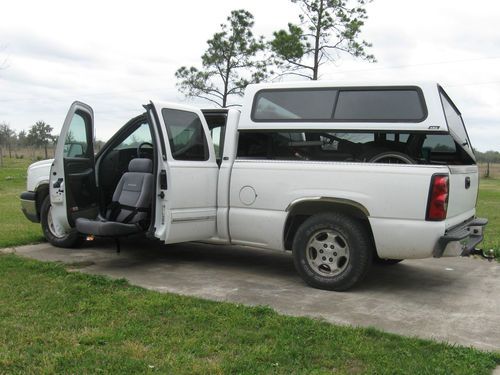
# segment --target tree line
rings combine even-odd
[[[476,150],[474,150],[475,156],[476,156],[476,160],[481,163],[500,163],[500,152],[491,150],[489,151],[483,152]]]
[[[53,127],[43,121],[38,121],[30,127],[28,131],[24,130],[17,132],[7,123],[0,123],[0,161],[3,165],[3,158],[8,155],[9,159],[13,157],[13,151],[14,153],[14,158],[18,149],[22,148],[43,149],[45,158],[48,159],[48,149],[55,144],[57,137],[52,135]]]

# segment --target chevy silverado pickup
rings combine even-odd
[[[487,220],[475,217],[478,188],[478,169],[472,147],[460,112],[440,85],[435,83],[344,85],[321,81],[249,85],[240,109],[201,109],[181,104],[154,102],[144,105],[145,112],[130,120],[94,155],[93,141],[94,113],[88,105],[77,101],[72,104],[64,122],[53,159],[32,164],[28,170],[27,192],[21,194],[22,209],[28,219],[41,223],[46,239],[55,246],[75,247],[84,239],[98,236],[116,238],[119,250],[119,238],[141,233],[168,244],[195,241],[240,245],[292,252],[296,269],[305,282],[314,287],[340,291],[348,289],[361,281],[372,263],[394,264],[404,259],[469,255],[482,240]]]

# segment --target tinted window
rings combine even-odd
[[[167,129],[171,151],[174,159],[179,160],[204,161],[209,159],[208,146],[202,124],[200,119],[196,114],[192,112],[164,108],[162,113]]]
[[[68,132],[65,139],[63,155],[65,157],[80,157],[82,158],[87,157],[88,141],[88,130],[90,125],[87,118],[77,113],[75,113],[70,124]]]
[[[441,97],[444,111],[446,119],[449,129],[456,137],[458,142],[464,146],[470,147],[470,144],[461,116],[450,102],[446,96],[441,93]]]
[[[389,143],[380,133],[372,132],[353,133],[325,131],[266,132],[258,131],[254,132],[240,132],[238,144],[238,157],[242,158],[288,160],[342,161],[366,161],[373,156],[374,151],[386,150],[390,147],[398,151],[404,151],[406,143],[393,141]]]
[[[264,90],[257,93],[254,104],[252,118],[257,121],[282,121],[327,120],[331,119],[336,98],[337,90],[329,89],[316,89],[310,90],[297,89],[293,90]]]
[[[322,131],[317,130],[307,131],[303,130],[291,131],[239,131],[237,158],[250,159],[288,160],[352,162],[371,162],[375,160],[384,162],[397,163],[410,161],[419,164],[430,164],[445,165],[449,164],[462,165],[474,164],[474,162],[466,152],[458,152],[457,144],[449,134],[400,133],[373,131],[354,132]],[[406,159],[404,160],[392,157],[379,159],[381,154],[385,154],[393,152]]]
[[[353,120],[370,121],[385,120],[416,121],[423,120],[425,116],[423,104],[417,90],[342,90],[339,95],[334,117],[337,120]]]
[[[447,135],[426,135],[422,148],[425,149],[430,149],[431,152],[435,152],[454,153],[456,152],[456,147],[455,143],[453,139],[450,135],[446,134]]]

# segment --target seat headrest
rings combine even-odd
[[[131,160],[128,167],[128,171],[131,172],[152,173],[152,160],[145,158],[136,158]]]

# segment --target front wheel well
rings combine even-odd
[[[36,197],[36,206],[37,216],[40,221],[41,218],[41,208],[44,201],[47,196],[48,196],[49,192],[49,185],[47,184],[42,184],[37,187],[37,188],[35,192],[36,194],[35,199]]]
[[[376,254],[375,242],[370,224],[368,218],[369,213],[363,206],[354,202],[344,201],[331,199],[331,200],[326,199],[324,200],[308,200],[292,205],[288,210],[288,214],[284,228],[284,249],[291,251],[294,238],[297,231],[301,224],[310,217],[317,214],[331,212],[337,212],[354,218],[360,222],[360,224],[366,227],[370,235],[375,253]]]

